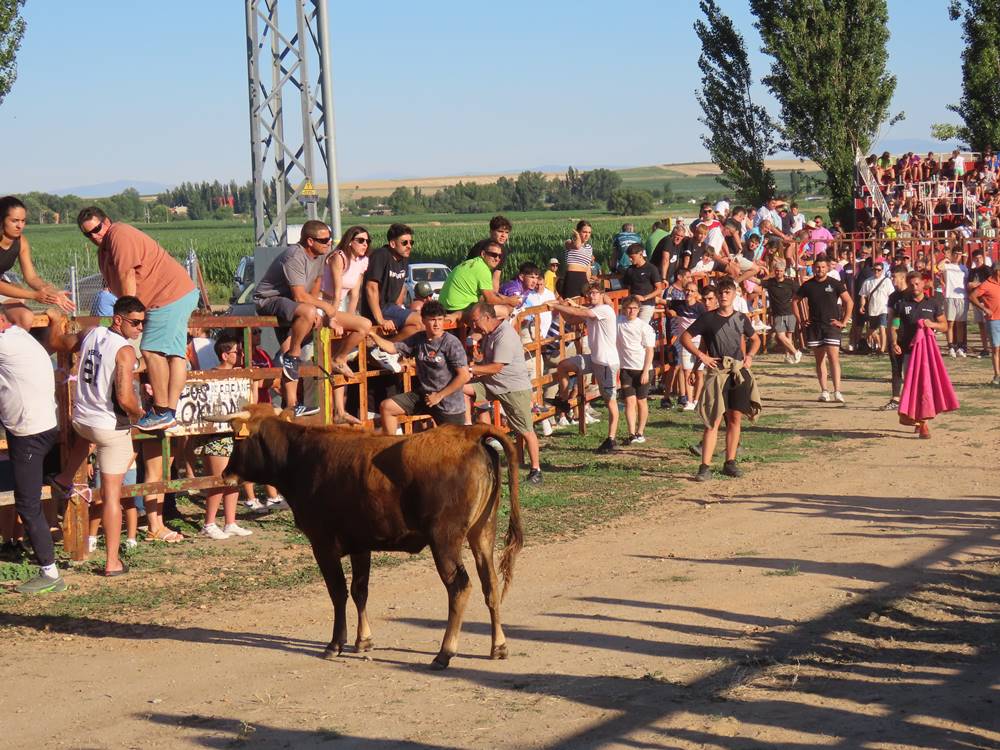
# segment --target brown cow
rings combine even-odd
[[[335,426],[312,426],[292,422],[287,413],[278,418],[272,407],[260,405],[229,417],[237,435],[250,435],[237,442],[224,475],[274,486],[284,495],[294,514],[296,525],[308,537],[335,609],[333,635],[324,655],[328,658],[341,654],[347,639],[346,611],[347,589],[341,558],[350,554],[352,567],[351,595],[358,609],[357,651],[370,650],[373,644],[366,611],[371,555],[373,550],[418,552],[429,545],[449,599],[448,623],[441,647],[431,666],[443,670],[456,653],[463,614],[471,588],[462,560],[462,546],[468,539],[492,621],[492,659],[506,659],[507,650],[498,607],[511,583],[515,558],[523,544],[518,490],[517,455],[507,435],[488,425],[464,426],[446,425],[412,436],[377,436],[361,430]],[[502,448],[509,465],[510,519],[498,566],[505,582],[499,597],[493,554],[502,478],[499,453]]]

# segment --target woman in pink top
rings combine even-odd
[[[336,315],[336,321],[347,331],[363,332],[366,336],[371,327],[370,321],[356,314],[363,276],[368,264],[367,254],[371,243],[370,234],[364,226],[351,226],[345,232],[334,250],[328,254],[321,284],[322,297],[337,305],[340,311]],[[346,412],[343,387],[334,387],[334,422],[361,423],[356,417]],[[342,346],[332,362],[341,373],[346,366],[346,358],[354,346]]]

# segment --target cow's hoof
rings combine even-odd
[[[436,671],[444,670],[449,666],[451,655],[439,653],[434,659],[429,666],[431,670]]]
[[[368,638],[364,639],[359,639],[356,641],[355,648],[357,653],[367,652],[373,650],[374,646],[374,642],[372,638]]]
[[[344,644],[329,644],[323,652],[323,658],[327,660],[335,660],[340,657],[343,651]]]
[[[504,660],[508,658],[508,652],[507,648],[505,644],[500,645],[492,648],[490,658],[493,660]]]

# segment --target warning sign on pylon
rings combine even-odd
[[[306,180],[303,186],[301,191],[301,195],[305,197],[314,197],[318,194],[310,180]]]

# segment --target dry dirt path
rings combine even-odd
[[[317,659],[330,634],[330,605],[318,584],[270,599],[155,615],[145,624],[107,628],[87,623],[45,630],[45,619],[13,631],[0,655],[0,747],[134,748],[311,747],[366,748],[537,748],[1000,747],[1000,604],[996,462],[1000,431],[996,417],[944,417],[932,441],[918,441],[886,414],[871,410],[885,395],[864,383],[849,383],[847,409],[798,401],[812,392],[804,379],[795,390],[772,388],[769,409],[795,405],[803,429],[831,430],[849,436],[801,463],[751,468],[742,480],[687,485],[644,512],[561,542],[526,548],[502,614],[512,656],[506,661],[489,661],[488,616],[477,587],[471,597],[459,655],[444,674],[426,670],[443,633],[445,595],[429,559],[375,572],[370,605],[377,648],[368,658],[352,654],[333,662]]]

